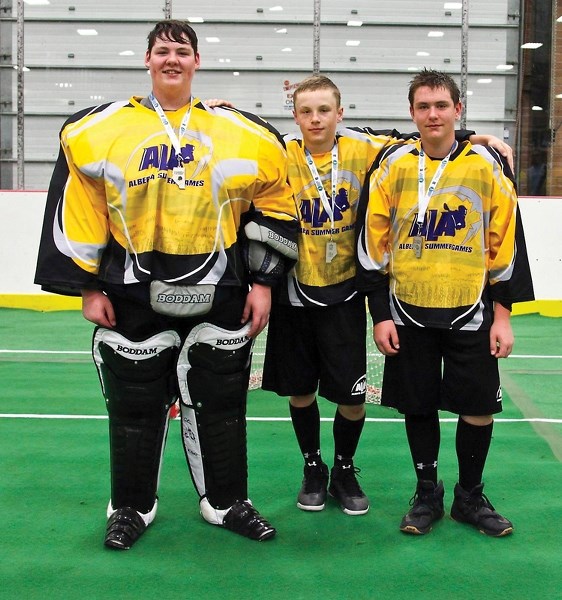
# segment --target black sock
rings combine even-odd
[[[456,447],[459,469],[459,484],[464,490],[469,492],[482,481],[482,476],[491,441],[493,428],[493,422],[485,426],[478,426],[469,424],[459,416],[456,433]]]
[[[439,416],[437,410],[436,412],[425,415],[405,415],[405,424],[407,437],[416,474],[418,480],[428,480],[437,485],[437,466],[440,443],[440,431]]]
[[[365,416],[357,420],[350,420],[341,415],[340,410],[336,410],[333,427],[334,445],[334,464],[342,464],[352,462],[358,445],[365,421]]]
[[[300,449],[305,459],[311,456],[320,455],[320,415],[318,405],[316,399],[309,406],[302,408],[297,408],[290,404],[290,413],[293,426]]]

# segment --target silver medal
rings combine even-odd
[[[334,241],[329,241],[326,245],[326,263],[330,263],[337,254],[337,245]]]
[[[423,238],[420,236],[416,236],[413,238],[413,242],[412,247],[416,258],[421,258],[422,251],[423,245]]]

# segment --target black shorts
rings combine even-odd
[[[193,327],[202,322],[208,322],[233,331],[241,328],[241,318],[247,293],[242,287],[226,287],[219,289],[217,295],[218,299],[209,313],[196,317],[182,318],[163,315],[155,312],[150,305],[149,294],[149,286],[145,284],[106,286],[106,292],[113,305],[115,311],[117,323],[116,330],[130,340],[139,341],[168,329],[176,330],[183,342]]]
[[[502,399],[497,359],[490,354],[489,343],[489,331],[465,331],[403,326],[397,326],[400,348],[398,355],[385,358],[381,404],[393,408],[404,414],[427,414],[436,410],[446,410],[459,415],[480,416],[498,413],[502,410]]]
[[[328,307],[297,307],[275,304],[270,317],[262,386],[263,389],[276,392],[279,396],[298,396],[316,393],[332,402],[344,405],[358,405],[365,402],[366,380],[366,307],[364,297],[358,295],[349,301]]]

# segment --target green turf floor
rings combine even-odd
[[[485,475],[486,491],[497,508],[515,523],[515,534],[504,539],[491,539],[446,517],[425,537],[402,535],[397,528],[413,491],[414,477],[401,420],[396,413],[368,404],[368,418],[357,456],[362,485],[371,500],[371,512],[361,517],[348,517],[332,502],[321,513],[305,513],[294,506],[303,469],[290,422],[270,418],[288,416],[286,401],[261,390],[248,394],[250,494],[256,506],[279,529],[276,539],[259,544],[205,523],[198,514],[196,498],[183,456],[177,420],[172,421],[162,474],[158,518],[131,552],[107,551],[102,544],[109,487],[108,470],[107,422],[96,373],[89,356],[90,328],[76,312],[44,313],[4,309],[0,311],[0,550],[0,597],[8,599],[192,599],[196,600],[327,599],[542,599],[561,598],[562,562],[558,523],[562,493],[561,441],[562,437],[562,320],[529,315],[512,319],[517,339],[513,357],[501,362],[504,385],[504,411],[498,418]],[[454,422],[444,421],[440,467],[449,506],[456,477],[454,450]],[[329,460],[332,452],[330,420],[322,422],[324,456]],[[333,417],[333,406],[321,400],[322,417]],[[67,354],[45,354],[45,350],[71,352]]]

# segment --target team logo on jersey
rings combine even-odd
[[[161,171],[168,171],[178,166],[178,160],[173,148],[164,144],[155,146],[151,146],[144,148],[139,167],[139,171],[156,168]],[[181,149],[181,153],[183,164],[189,163],[195,161],[194,152],[195,147],[190,144],[185,144]]]
[[[327,222],[331,222],[331,217],[325,209],[320,198],[302,199],[300,206],[300,217],[302,222],[309,223],[314,228],[321,228]],[[342,214],[350,208],[347,190],[344,188],[340,188],[335,198],[333,206],[333,218],[334,222],[340,221],[344,218]]]
[[[421,230],[418,232],[417,214],[415,215],[410,229],[409,236],[422,235],[426,241],[436,241],[443,236],[454,237],[457,231],[466,228],[467,207],[463,205],[458,206],[457,208],[452,210],[446,203],[444,203],[442,212],[434,209],[427,211]]]

